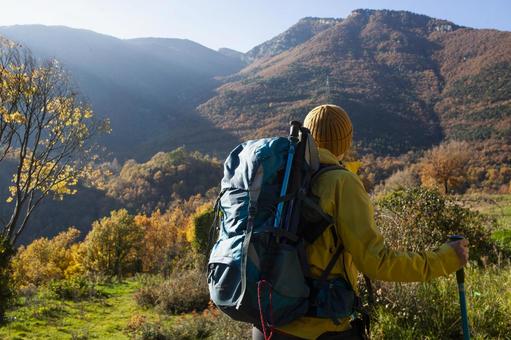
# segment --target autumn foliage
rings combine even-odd
[[[461,185],[466,178],[467,174],[467,166],[471,156],[469,144],[465,142],[451,141],[440,145],[428,151],[421,161],[420,166],[421,181],[426,186],[437,186],[443,189],[444,193],[448,193],[453,189]]]
[[[81,233],[76,228],[70,228],[51,239],[41,238],[36,240],[27,246],[21,246],[12,261],[13,274],[13,278],[16,284],[20,287],[26,287],[30,285],[37,286],[52,280],[61,279],[65,278],[72,274],[72,269],[76,259],[73,255],[74,244]]]
[[[149,215],[142,214],[132,215],[126,209],[114,210],[110,214],[94,222],[92,228],[83,241],[79,242],[80,232],[75,228],[71,228],[50,239],[46,238],[37,239],[27,246],[20,246],[13,260],[11,268],[16,285],[19,288],[45,285],[54,280],[69,279],[88,276],[110,280],[115,277],[118,281],[125,277],[140,272],[169,275],[175,266],[176,260],[189,250],[205,253],[212,216],[211,205],[208,200],[200,195],[196,195],[185,201],[177,201],[166,211],[157,210]]]
[[[109,277],[117,277],[120,281],[124,272],[128,270],[134,271],[133,268],[139,267],[139,259],[142,252],[142,243],[144,236],[143,230],[140,225],[136,224],[133,216],[129,214],[127,210],[121,209],[122,210],[112,211],[109,217],[105,217],[93,223],[92,230],[88,233],[80,251],[83,255],[82,264],[87,271],[91,273],[107,275]]]

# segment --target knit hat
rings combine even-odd
[[[337,158],[343,154],[350,148],[352,141],[352,124],[348,115],[341,107],[334,105],[326,104],[328,105],[321,105],[311,110],[307,115],[304,122],[304,127],[308,128],[319,147],[327,149],[333,153]]]

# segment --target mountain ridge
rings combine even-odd
[[[0,35],[29,48],[38,59],[56,58],[71,75],[80,91],[98,114],[111,120],[112,134],[100,139],[118,159],[136,158],[142,160],[159,151],[169,151],[183,145],[212,153],[226,149],[230,143],[236,143],[236,139],[216,129],[195,111],[195,107],[210,96],[220,82],[214,78],[234,72],[244,66],[241,62],[223,55],[199,44],[180,40],[157,40],[163,44],[152,44],[152,39],[125,40],[87,30],[56,26],[32,25],[0,27]],[[182,46],[163,51],[166,46],[177,43]]]
[[[333,26],[343,19],[329,18],[306,17],[301,19],[295,24],[283,32],[272,38],[250,49],[245,55],[247,59],[251,62],[258,59],[272,57],[284,51],[299,45],[303,43],[318,33]]]
[[[115,158],[145,173],[148,163],[158,166],[157,152],[172,150],[185,144],[188,150],[199,150],[217,154],[221,160],[240,140],[286,134],[289,120],[303,118],[313,106],[325,103],[339,104],[348,111],[353,121],[356,150],[359,154],[376,153],[371,159],[428,148],[447,139],[468,139],[483,150],[483,159],[491,159],[496,169],[502,164],[511,164],[511,32],[466,28],[447,21],[403,11],[357,10],[347,17],[309,36],[281,45],[269,45],[286,48],[277,54],[258,57],[248,65],[239,66],[245,55],[234,50],[233,59],[218,56],[232,51],[215,51],[187,40],[158,38],[121,39],[79,29],[85,40],[75,38],[68,44],[56,39],[48,46],[45,42],[49,39],[21,32],[17,41],[33,48],[36,57],[67,57],[62,58],[86,96],[90,97],[96,112],[111,116],[119,125],[114,125],[116,145],[105,139]],[[94,188],[81,188],[78,194],[61,202],[49,201],[31,222],[31,230],[50,235],[73,222],[86,232],[90,223],[121,203]],[[168,184],[161,184],[155,171],[142,180],[126,176],[117,187],[129,193],[139,193],[138,185],[156,181],[155,188],[148,186],[155,196],[170,189]],[[198,47],[196,69],[187,69],[190,49]],[[0,176],[5,184],[0,189],[6,189],[11,175]],[[211,170],[198,170],[202,176],[211,176]],[[172,187],[183,185],[178,178]],[[57,56],[51,53],[53,47],[57,47]],[[162,207],[169,198],[163,195]],[[0,202],[0,214],[6,206]],[[232,75],[230,69],[241,68]],[[138,201],[131,207],[137,210]],[[1,40],[5,26],[0,31]]]
[[[467,60],[490,69],[502,63],[504,81],[501,87],[510,88],[509,72],[511,44],[500,44],[498,53],[493,52],[499,39],[507,42],[511,33],[481,30],[463,27],[446,20],[433,18],[405,11],[371,10],[357,10],[335,25],[316,34],[305,42],[271,57],[257,60],[229,78],[217,91],[217,95],[198,107],[199,111],[224,129],[236,131],[242,139],[278,134],[291,118],[301,120],[313,106],[327,102],[336,103],[346,108],[352,117],[355,127],[355,139],[362,151],[397,154],[413,149],[427,148],[447,138],[472,138],[478,124],[473,118],[467,132],[454,133],[445,106],[452,102],[449,88],[460,76],[456,67],[459,63],[459,56],[448,45],[463,44]],[[508,114],[505,110],[505,121],[495,132],[491,132],[488,138],[509,138]],[[468,119],[471,113],[461,112],[455,119]],[[482,113],[482,122],[496,123]],[[489,101],[495,105],[498,98],[488,97]],[[470,78],[477,75],[466,71]],[[478,102],[483,109],[488,105]]]

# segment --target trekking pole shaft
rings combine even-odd
[[[281,189],[280,196],[283,197],[286,195],[293,161],[295,150],[295,144],[290,142],[290,145],[287,162],[284,176],[283,183]],[[282,214],[283,212],[284,202],[282,201],[278,203],[274,224],[274,228],[279,228],[281,223]]]
[[[289,137],[290,143],[284,176],[280,194],[281,199],[286,195],[289,182],[291,176],[291,172],[297,143],[298,143],[299,139],[299,135],[301,123],[297,121],[292,121],[290,124],[290,135]],[[274,228],[280,228],[284,205],[285,202],[282,201],[278,203],[274,223]]]
[[[465,340],[470,340],[470,332],[468,322],[468,317],[466,300],[465,287],[464,285],[465,281],[464,269],[462,268],[456,272],[456,279],[458,287],[460,306],[461,318],[462,322],[463,338]],[[464,237],[459,235],[449,236],[449,241],[457,241],[463,239]]]
[[[459,282],[458,280],[458,288],[460,304],[461,317],[462,321],[463,337],[464,340],[470,340],[470,332],[468,322],[468,317],[467,313],[466,300],[464,282]],[[457,278],[459,272],[463,272],[463,270],[458,271],[457,274]]]

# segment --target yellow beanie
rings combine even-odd
[[[351,121],[347,113],[339,106],[326,104],[319,106],[311,110],[307,115],[304,122],[304,127],[308,128],[319,147],[327,149],[338,157],[345,153],[350,148],[352,141],[352,134],[353,130]]]

